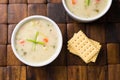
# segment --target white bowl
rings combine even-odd
[[[62,41],[63,43],[62,36],[61,32],[57,24],[52,20],[47,17],[43,16],[36,15],[34,16],[30,16],[24,19],[18,23],[13,31],[11,39],[11,43],[14,54],[20,61],[27,65],[37,67],[44,66],[50,63],[56,59],[60,52],[62,47]],[[17,32],[22,25],[23,24],[32,19],[44,19],[52,23],[57,31],[58,33],[58,37],[59,35],[58,39],[58,43],[59,47],[58,45],[56,52],[52,55],[50,59],[46,60],[46,61],[35,64],[28,62],[21,57],[17,52],[15,48],[15,37]]]
[[[112,3],[112,0],[108,0],[108,3],[106,7],[101,13],[94,17],[89,18],[85,18],[77,16],[70,11],[67,6],[65,0],[62,0],[62,3],[67,13],[74,19],[81,22],[91,22],[96,20],[102,17],[109,9]]]

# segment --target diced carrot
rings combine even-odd
[[[77,2],[77,0],[72,0],[72,4],[75,5]]]
[[[43,41],[47,43],[48,42],[48,38],[44,38]]]
[[[24,40],[20,40],[19,42],[20,44],[24,44],[26,42]]]
[[[101,0],[96,0],[96,3],[99,3],[100,1]]]

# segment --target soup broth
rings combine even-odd
[[[36,20],[31,20],[22,25],[18,32],[17,33],[15,42],[16,48],[17,53],[27,61],[31,63],[37,63],[45,61],[49,59],[50,59],[50,58],[55,52],[58,45],[57,46],[58,42],[58,34],[53,24],[46,20],[42,19],[34,19]]]
[[[108,0],[66,0],[66,4],[68,8],[71,12],[77,16],[85,18],[89,18],[94,17],[101,13],[106,7],[108,2]]]

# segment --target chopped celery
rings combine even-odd
[[[90,5],[90,0],[85,0],[85,5],[88,6]]]
[[[32,40],[30,39],[28,39],[26,40],[35,44],[45,45],[45,43],[43,42]]]

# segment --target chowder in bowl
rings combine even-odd
[[[12,46],[13,51],[15,55],[19,60],[28,65],[33,66],[42,66],[46,65],[50,63],[57,57],[61,50],[62,46],[62,37],[61,32],[59,28],[55,22],[54,22],[50,19],[44,16],[39,16],[35,15],[37,16],[31,16],[24,19],[17,24],[13,32],[11,40]]]
[[[113,0],[62,0],[63,5],[68,14],[73,18],[79,21],[84,22],[90,22],[98,19],[104,15],[109,9],[111,5],[112,1]]]

